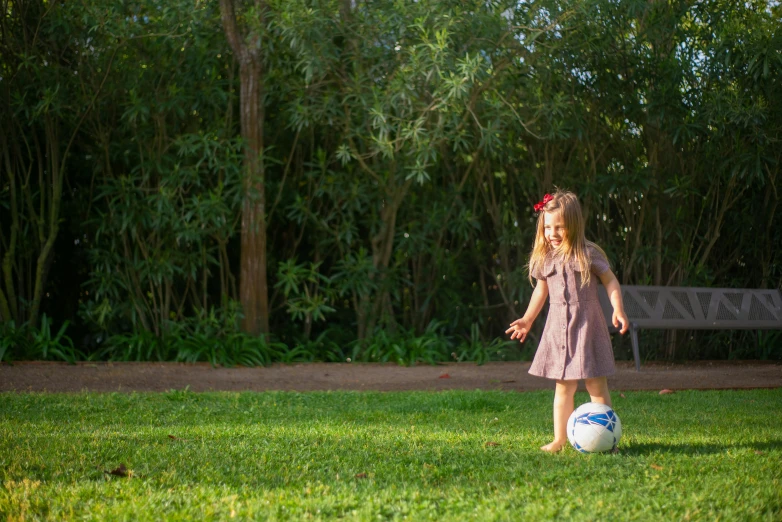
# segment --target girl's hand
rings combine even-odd
[[[620,334],[624,334],[627,330],[629,326],[629,320],[624,310],[620,309],[619,311],[614,310],[612,317],[612,323],[614,327],[619,328],[619,322],[622,326],[620,330]]]
[[[511,340],[518,339],[523,343],[531,327],[530,321],[529,321],[524,318],[520,318],[510,324],[510,328],[505,332],[506,334],[511,333]]]
[[[602,273],[599,277],[606,290],[613,308],[612,323],[615,328],[619,328],[619,324],[621,323],[620,333],[623,334],[628,330],[630,324],[627,316],[624,310],[620,285],[613,272],[609,269]]]

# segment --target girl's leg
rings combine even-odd
[[[567,442],[567,436],[566,432],[568,419],[574,408],[574,395],[576,391],[578,381],[574,380],[557,380],[556,384],[553,413],[554,427],[554,440],[550,443],[541,447],[542,451],[555,452],[563,448]]]
[[[594,402],[611,406],[611,400],[606,377],[600,377],[596,378],[590,378],[585,380],[587,390],[591,398],[591,402]]]

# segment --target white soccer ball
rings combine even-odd
[[[616,448],[622,434],[621,422],[614,410],[608,405],[590,402],[580,406],[570,415],[567,426],[567,432],[568,440],[575,449],[583,453],[605,452]]]

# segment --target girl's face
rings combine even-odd
[[[565,223],[561,212],[550,213],[549,211],[544,214],[544,236],[545,238],[553,248],[558,248],[567,240],[567,233],[565,227]]]

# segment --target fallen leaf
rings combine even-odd
[[[488,442],[486,442],[485,446],[490,447],[499,446],[500,444],[496,442],[490,441]]]
[[[672,390],[668,389],[664,389],[659,392],[660,395],[667,394],[669,394],[676,393]]]
[[[626,398],[626,396],[622,393],[620,393],[620,397],[622,398]]]
[[[763,455],[766,453],[760,450],[755,450],[754,453],[758,455]]]
[[[663,469],[663,467],[655,464],[651,464],[650,466],[654,469],[659,471]]]
[[[182,441],[187,442],[188,440],[189,439],[185,439],[169,434],[168,437],[169,439],[174,440]]]
[[[363,478],[367,478],[367,474],[365,473],[359,473],[355,475],[355,478],[359,478],[359,479]]]
[[[112,475],[123,477],[129,477],[131,473],[126,467],[124,464],[120,464],[117,468],[111,471],[107,472],[108,473]]]
[[[450,375],[448,373],[444,373],[439,376],[439,378],[443,379],[444,378],[450,378]]]

